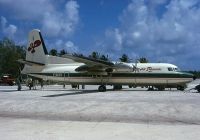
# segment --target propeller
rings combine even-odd
[[[139,72],[139,68],[137,67],[138,59],[136,59],[135,64],[136,65],[132,64],[133,70],[133,71],[138,72]]]

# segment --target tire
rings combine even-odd
[[[106,86],[104,85],[100,85],[98,89],[99,92],[105,92],[106,90]]]
[[[149,86],[148,91],[154,91],[154,88],[152,87],[150,87]]]

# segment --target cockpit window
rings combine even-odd
[[[180,71],[179,68],[173,67],[168,67],[168,71]]]
[[[170,67],[168,67],[168,71],[172,71],[174,70]]]
[[[177,67],[178,68],[174,68],[174,71],[179,71],[181,70]]]

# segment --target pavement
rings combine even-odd
[[[129,89],[128,87],[124,87],[122,91],[113,91],[111,86],[108,86],[108,91],[102,93],[97,91],[98,87],[96,86],[86,86],[86,90],[76,89],[72,89],[69,85],[64,89],[59,85],[54,85],[44,86],[44,88],[37,87],[37,90],[30,90],[26,87],[23,86],[22,91],[17,91],[17,86],[0,86],[0,136],[2,140],[9,140],[42,139],[80,139],[146,139],[150,140],[161,139],[200,139],[200,94],[193,90],[189,91],[189,89],[200,83],[200,80],[196,80],[188,85],[188,89],[184,92],[175,90],[173,89],[165,91],[146,91],[146,89],[142,88]]]

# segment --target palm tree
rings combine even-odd
[[[62,49],[59,54],[61,56],[67,54],[67,50],[66,52],[64,49]]]
[[[102,56],[98,59],[100,59],[104,61],[108,61],[109,59],[108,60],[108,55],[106,56],[104,55],[100,55]]]
[[[49,54],[53,56],[57,56],[57,50],[55,49],[51,49],[49,53]]]
[[[92,54],[88,56],[91,58],[95,59],[99,59],[99,55],[100,56],[98,52],[92,52]]]
[[[148,62],[147,58],[143,57],[141,57],[140,59],[139,57],[139,62],[142,63],[148,63]]]
[[[130,60],[128,56],[129,55],[123,54],[121,58],[118,59],[122,62],[130,62]]]

